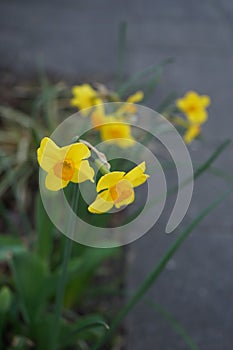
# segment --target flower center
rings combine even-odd
[[[61,161],[55,164],[54,168],[53,166],[54,173],[57,177],[62,179],[66,181],[68,181],[72,179],[74,172],[74,165],[72,161],[73,160],[67,159],[63,160],[65,161]]]
[[[118,182],[117,185],[114,186],[110,188],[110,193],[114,203],[119,203],[125,200],[130,197],[131,197],[133,189],[132,188],[126,179],[122,181]]]
[[[112,127],[111,126],[110,134],[112,138],[122,138],[122,134],[121,129],[120,130],[118,125],[118,127],[116,126]]]
[[[198,110],[198,106],[194,105],[190,105],[188,108],[188,112],[192,112],[190,113],[197,111]]]

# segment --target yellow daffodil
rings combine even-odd
[[[103,105],[99,105],[91,114],[92,122],[93,125],[96,130],[100,130],[100,135],[102,140],[114,144],[118,145],[120,147],[125,148],[130,147],[134,145],[135,141],[131,133],[131,129],[130,125],[126,124],[118,109],[113,115],[105,115],[104,109]]]
[[[97,92],[88,84],[82,84],[84,85],[74,86],[72,89],[73,98],[71,100],[71,105],[76,107],[81,110],[96,105],[103,103],[103,102],[99,97]],[[85,111],[82,115],[86,115]]]
[[[87,146],[81,143],[77,143],[63,147],[58,147],[50,138],[46,137],[42,139],[40,146],[37,151],[38,162],[42,169],[47,172],[45,183],[46,188],[52,191],[57,191],[67,186],[70,181],[76,183],[80,183],[89,180],[93,182],[94,170],[90,166],[88,160],[85,159],[90,156],[90,152]]]
[[[131,128],[129,124],[124,123],[122,119],[110,116],[106,118],[107,124],[102,125],[100,128],[100,132],[101,138],[103,141],[107,141],[110,143],[115,144],[120,147],[123,148],[131,147],[135,144],[135,140],[131,134]]]
[[[186,116],[190,123],[201,124],[205,122],[207,120],[208,116],[206,109],[210,104],[210,100],[209,96],[205,95],[199,95],[195,92],[194,91],[190,91],[186,93],[186,95],[182,98],[178,99],[176,102],[177,107],[183,112],[184,112]]]
[[[120,171],[115,171],[107,174],[101,177],[97,185],[97,190],[98,194],[95,200],[87,209],[92,213],[100,214],[108,211],[114,206],[117,208],[131,204],[134,200],[135,197],[134,188],[139,186],[145,182],[149,176],[145,174],[146,166],[144,162],[137,166],[127,173]]]
[[[199,95],[193,91],[188,91],[184,97],[177,100],[176,103],[177,106],[186,116],[188,124],[184,127],[187,129],[184,135],[184,141],[188,144],[192,142],[201,132],[201,125],[207,120],[208,116],[206,109],[210,104],[210,100],[209,96],[205,95]],[[177,117],[179,118],[175,118],[177,121],[182,118]],[[178,124],[181,125],[181,123]],[[184,123],[185,125],[185,120]]]

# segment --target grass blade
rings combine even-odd
[[[119,27],[118,45],[117,56],[117,70],[116,81],[116,85],[119,86],[122,78],[124,63],[125,59],[126,43],[127,24],[125,21],[121,21]]]
[[[151,74],[155,74],[157,75],[162,70],[164,66],[173,62],[173,59],[169,58],[167,59],[162,61],[161,63],[153,65],[142,71],[136,74],[122,85],[117,92],[121,96],[123,95],[129,90],[141,79]]]
[[[190,350],[199,350],[199,348],[193,341],[186,331],[182,326],[167,310],[163,308],[160,304],[150,300],[147,301],[147,305],[148,304],[157,310],[160,315],[166,320],[168,321],[168,322],[171,326],[182,338],[185,343],[189,346]]]

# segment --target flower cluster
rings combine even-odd
[[[207,121],[208,115],[206,109],[210,104],[210,100],[209,96],[205,95],[200,95],[193,91],[188,91],[184,97],[177,100],[176,105],[180,111],[184,113],[186,117],[188,124],[183,124],[187,129],[184,135],[184,141],[188,144],[192,142],[194,138],[196,138],[201,132],[201,125]],[[178,124],[182,124],[182,121],[179,123],[179,119],[176,118],[177,125]]]
[[[71,100],[71,105],[78,108],[81,112],[84,117],[87,115],[87,111],[84,109],[108,102],[122,102],[122,101],[118,94],[114,92],[107,90],[107,88],[102,85],[98,85],[99,89],[95,90],[88,84],[84,84],[82,85],[77,85],[72,88],[72,94],[73,96]],[[128,105],[128,113],[135,113],[136,109],[135,103],[143,101],[144,95],[142,91],[137,91],[135,94],[131,95],[127,98],[125,102],[133,105]]]
[[[69,182],[80,183],[88,180],[94,183],[94,170],[90,165],[87,159],[90,157],[91,153],[88,147],[84,144],[80,142],[59,148],[50,138],[46,137],[42,139],[40,146],[37,151],[37,157],[40,167],[47,173],[45,181],[46,188],[51,191],[57,191],[67,186]],[[135,197],[134,188],[144,183],[148,177],[145,173],[146,167],[145,162],[143,162],[127,173],[120,171],[109,172],[99,179],[96,189],[98,194],[95,200],[87,209],[92,213],[96,213],[100,214],[108,211],[114,206],[117,208],[128,205],[133,202]]]
[[[135,144],[135,140],[132,135],[132,131],[130,127],[127,123],[127,119],[137,112],[137,106],[134,104],[140,102],[144,99],[144,95],[142,91],[138,91],[125,100],[126,103],[122,104],[117,111],[112,114],[106,114],[104,107],[104,102],[121,102],[120,98],[116,92],[109,91],[105,86],[98,84],[96,89],[94,89],[88,84],[74,86],[72,89],[73,96],[71,100],[71,105],[76,107],[81,111],[81,115],[85,117],[90,113],[92,124],[95,130],[99,130],[101,139],[115,144],[120,147],[124,148],[133,146]],[[206,122],[208,117],[207,108],[210,104],[210,98],[206,95],[200,95],[194,91],[190,91],[185,94],[185,96],[176,100],[176,107],[178,111],[183,113],[186,119],[184,119],[176,115],[170,120],[177,126],[182,126],[185,130],[183,137],[186,144],[191,143],[194,139],[200,135],[202,125]],[[88,108],[93,107],[93,109],[89,110]]]
[[[79,86],[74,86],[72,89],[73,98],[71,100],[71,105],[76,107],[80,110],[83,117],[90,115],[92,123],[95,130],[99,130],[101,139],[104,141],[115,144],[120,147],[125,148],[133,146],[135,142],[130,126],[126,122],[129,118],[137,112],[137,107],[135,103],[143,101],[144,95],[142,91],[138,91],[132,95],[129,96],[123,104],[119,104],[119,108],[110,114],[105,113],[104,102],[121,102],[120,98],[115,92],[111,92],[101,85],[99,90],[95,90],[88,84],[84,84]],[[89,107],[93,107],[91,111]]]

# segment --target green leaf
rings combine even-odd
[[[26,249],[22,244],[22,243],[19,239],[8,236],[0,236],[0,262],[3,261],[8,260],[11,256],[12,254],[16,254],[21,253],[26,251]]]
[[[9,121],[14,122],[22,127],[26,128],[30,128],[35,127],[34,121],[26,114],[20,111],[13,109],[14,108],[4,106],[0,106],[0,113],[1,117]]]
[[[96,345],[93,350],[101,349],[110,339],[118,328],[123,320],[130,311],[140,300],[155,282],[163,271],[169,261],[180,247],[185,240],[189,235],[207,215],[226,199],[233,191],[233,186],[231,189],[224,193],[201,213],[181,234],[177,239],[171,246],[166,253],[148,276],[127,303],[118,314],[111,325],[110,330]]]
[[[38,235],[37,243],[37,247],[36,249],[39,256],[49,265],[51,253],[52,253],[53,243],[53,234],[54,226],[50,219],[49,218],[45,210],[41,199],[40,194],[37,195],[36,206],[36,231]]]
[[[0,315],[5,313],[9,310],[11,303],[12,298],[12,294],[10,290],[7,286],[5,286],[1,288],[0,293]]]
[[[14,255],[11,261],[11,267],[16,286],[17,291],[18,293],[20,306],[25,320],[28,323],[34,322],[40,313],[43,309],[45,305],[46,299],[46,284],[48,281],[48,274],[46,266],[42,260],[38,256],[34,254],[29,252],[25,252],[20,254]]]
[[[118,96],[123,96],[126,92],[132,89],[136,83],[138,83],[140,80],[145,78],[149,76],[149,74],[151,79],[151,74],[153,74],[156,76],[160,75],[162,70],[164,66],[173,62],[173,59],[169,58],[167,59],[162,61],[161,63],[153,65],[142,71],[136,74],[122,85],[117,92],[120,95]]]
[[[171,106],[171,105],[177,97],[177,94],[173,92],[169,94],[161,103],[157,108],[157,112],[162,113],[169,107]]]
[[[155,302],[151,300],[147,300],[149,301],[147,302],[150,306],[151,307],[156,309],[159,313],[169,324],[182,338],[184,342],[188,345],[189,349],[194,350],[199,350],[199,349],[195,343],[193,341],[186,331],[180,323],[165,309],[158,303]]]
[[[98,315],[88,315],[90,316],[83,317],[79,320],[72,324],[64,324],[62,328],[61,327],[60,342],[59,342],[62,346],[66,346],[73,345],[79,340],[80,336],[81,338],[80,334],[88,330],[95,331],[93,330],[97,330],[100,328],[107,330],[109,330],[109,326],[108,325],[102,316]]]
[[[84,293],[90,282],[94,274],[95,274],[101,263],[109,258],[117,255],[121,251],[118,249],[104,249],[90,248],[86,248],[86,251],[79,257],[73,257],[70,261],[68,266],[67,277],[67,283],[65,295],[65,300],[64,305],[68,308],[75,304],[77,304]],[[54,294],[61,272],[59,267],[59,269],[52,277],[48,286],[50,290],[50,295]]]

